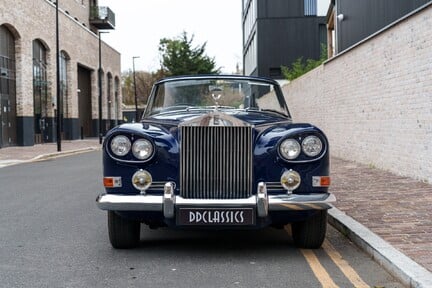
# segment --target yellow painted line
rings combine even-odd
[[[323,266],[321,264],[316,256],[312,250],[300,249],[300,250],[304,256],[316,277],[317,279],[321,284],[323,288],[339,288],[334,282]]]
[[[366,284],[354,269],[349,265],[347,261],[343,259],[339,252],[337,252],[335,248],[326,240],[325,240],[322,246],[322,247],[328,255],[337,266],[353,285],[357,288],[369,288],[370,286]]]

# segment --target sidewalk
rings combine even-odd
[[[337,201],[334,208],[329,210],[329,222],[361,247],[399,279],[411,287],[432,287],[432,185],[353,162],[348,161],[333,157],[331,162],[332,180],[331,191],[336,195]],[[46,158],[67,154],[96,150],[101,148],[98,139],[87,139],[72,141],[62,141],[62,151],[58,153],[56,143],[43,144],[27,147],[16,147],[0,148],[0,167],[23,162],[40,160]]]
[[[19,146],[0,148],[0,168],[6,166],[17,164],[25,162],[41,160],[45,158],[54,157],[62,155],[67,155],[75,153],[90,151],[100,149],[101,145],[98,138],[94,138],[90,139],[69,141],[71,140],[63,140],[61,143],[61,152],[57,152],[57,143],[52,143],[40,144],[32,146],[24,146],[26,147]]]

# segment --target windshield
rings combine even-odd
[[[289,115],[284,101],[282,96],[277,97],[277,93],[280,93],[280,88],[271,82],[262,81],[251,79],[214,79],[210,78],[188,79],[184,79],[169,81],[159,83],[153,91],[154,95],[150,98],[144,117],[162,113],[169,113],[179,110],[218,109],[266,110]]]

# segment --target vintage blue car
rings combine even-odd
[[[304,248],[319,248],[326,235],[327,211],[336,198],[328,190],[330,184],[329,167],[329,143],[323,132],[315,126],[305,123],[294,123],[291,117],[278,82],[267,78],[232,75],[196,75],[162,79],[154,84],[146,109],[140,122],[123,124],[108,131],[103,144],[103,180],[106,192],[97,197],[98,208],[108,211],[108,226],[110,242],[114,248],[130,248],[139,244],[141,222],[153,228],[165,226],[181,228],[218,229],[253,229],[271,226],[281,228],[290,223],[295,245]]]

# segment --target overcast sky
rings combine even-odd
[[[122,71],[132,69],[132,56],[140,56],[135,61],[135,70],[156,71],[159,67],[160,59],[158,49],[160,38],[176,38],[185,30],[190,37],[194,35],[193,47],[206,43],[206,54],[215,59],[217,67],[221,67],[222,72],[227,73],[235,72],[237,63],[242,69],[242,26],[241,22],[242,0],[219,0],[215,1],[209,0],[99,0],[99,6],[109,6],[116,16],[116,25],[115,30],[108,30],[109,34],[102,34],[102,39],[121,53]],[[325,14],[330,0],[318,0],[319,13]]]
[[[222,68],[223,72],[235,72],[236,63],[242,64],[242,38],[241,15],[241,0],[219,0],[215,1],[199,0],[99,0],[99,6],[109,6],[114,12],[116,16],[116,29],[107,34],[102,34],[102,39],[119,51],[122,55],[122,70],[132,69],[132,56],[137,56],[141,57],[135,60],[135,66],[136,70],[156,71],[160,65],[158,47],[160,38],[176,38],[185,30],[189,36],[194,35],[194,46],[200,45],[207,42],[206,53],[209,57],[214,57],[218,67]]]

